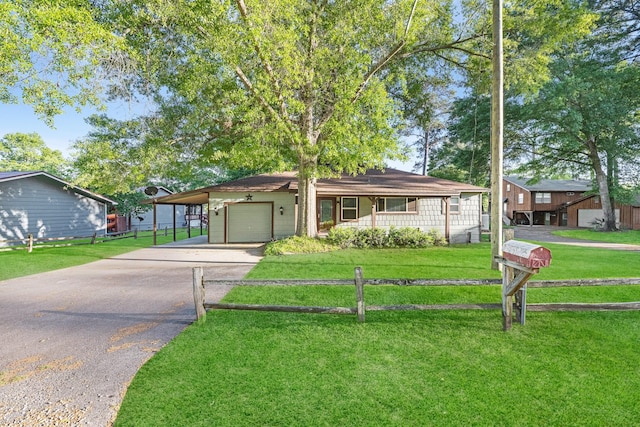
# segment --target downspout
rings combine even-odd
[[[449,244],[450,242],[450,201],[451,197],[450,196],[444,198],[445,204],[445,238]]]

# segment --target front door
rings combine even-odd
[[[317,214],[318,226],[318,232],[326,232],[330,229],[335,225],[335,204],[335,198],[319,198],[317,202],[318,210]]]

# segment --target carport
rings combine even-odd
[[[193,209],[197,212],[199,207],[199,214],[187,214],[187,229],[188,237],[191,237],[190,215],[200,215],[200,235],[203,235],[203,230],[204,206],[208,204],[208,193],[200,189],[160,197],[143,200],[142,203],[153,205],[153,244],[157,245],[157,205],[173,205],[173,241],[177,241],[176,232],[177,224],[176,205],[186,205],[188,213]]]

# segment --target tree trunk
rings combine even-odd
[[[596,181],[598,188],[604,218],[604,222],[602,228],[603,231],[613,231],[617,230],[614,205],[611,199],[608,183],[608,179],[606,174],[603,170],[602,165],[594,137],[589,137],[587,140],[587,145],[589,152],[589,156],[591,160],[593,169],[595,173]]]
[[[298,182],[298,213],[296,235],[303,236],[313,237],[317,236],[317,221],[316,214],[317,210],[316,193],[316,181],[315,172],[317,159],[302,159],[299,161]]]

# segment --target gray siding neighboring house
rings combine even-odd
[[[77,237],[89,236],[96,232],[100,235],[106,234],[108,206],[116,203],[109,199],[75,186],[46,172],[0,172],[0,240],[13,240],[26,239],[30,233],[36,238]]]
[[[437,230],[452,243],[479,242],[481,237],[482,195],[487,189],[471,185],[390,169],[384,171],[372,170],[357,176],[344,175],[340,178],[318,180],[316,188],[317,204],[318,232],[323,233],[334,227],[372,228],[413,227],[424,231]],[[157,205],[186,203],[208,205],[209,213],[209,243],[220,243],[265,242],[294,235],[298,208],[297,179],[295,171],[275,174],[264,174],[155,199]]]
[[[173,229],[174,213],[174,207],[167,205],[158,205],[156,208],[156,223],[159,230],[166,228]],[[131,227],[134,231],[136,229],[141,231],[146,230],[152,230],[154,225],[153,220],[153,210],[149,210],[131,217]],[[184,227],[187,225],[186,212],[186,207],[183,205],[175,205],[175,209],[176,227]],[[156,187],[158,191],[155,197],[161,197],[174,194],[171,190],[161,186]]]

